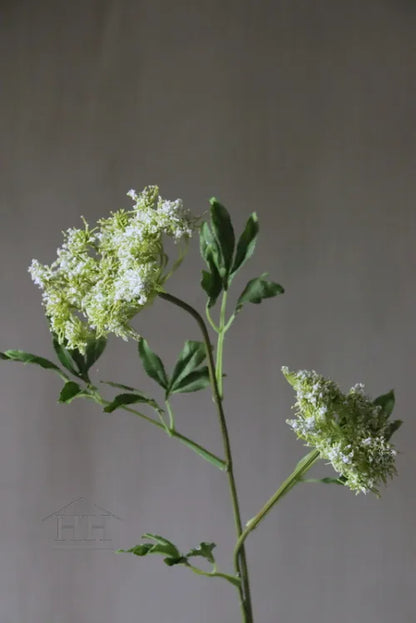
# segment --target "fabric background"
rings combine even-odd
[[[226,340],[226,403],[244,521],[253,515],[305,452],[285,423],[294,397],[279,367],[313,368],[347,386],[363,380],[371,396],[396,388],[396,416],[406,421],[397,435],[399,477],[386,489],[381,500],[322,485],[299,485],[252,536],[247,543],[256,623],[382,623],[415,621],[414,457],[415,293],[415,66],[416,5],[406,0],[312,0],[196,0],[91,0],[55,1],[1,1],[1,142],[0,349],[18,348],[52,357],[52,349],[37,290],[26,272],[32,258],[52,262],[64,228],[79,225],[82,214],[91,222],[113,210],[130,206],[126,191],[157,182],[166,198],[180,197],[200,214],[213,194],[227,205],[239,230],[252,209],[259,213],[261,232],[257,253],[233,292],[236,296],[246,280],[266,270],[287,289],[284,296],[244,310]],[[78,401],[69,406],[57,405],[60,380],[34,367],[2,362],[0,376],[0,623],[236,623],[240,610],[231,585],[199,577],[182,568],[168,569],[160,559],[144,560],[112,553],[115,548],[133,546],[146,530],[165,535],[185,550],[204,540],[217,542],[219,566],[230,571],[233,526],[225,476],[187,450],[128,414],[103,415],[97,407]],[[56,548],[53,524],[41,520],[80,496],[120,517],[110,549]],[[178,310],[160,300],[136,319],[136,325],[170,366],[185,339],[198,339],[197,327]],[[221,443],[210,397],[206,393],[175,400],[179,429],[221,453]],[[112,340],[95,376],[156,390],[140,371],[135,345]],[[169,290],[203,310],[204,297],[198,286],[201,265],[196,242],[186,262],[169,284]]]

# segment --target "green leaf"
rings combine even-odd
[[[218,297],[222,290],[223,285],[221,278],[217,269],[215,265],[212,265],[211,272],[203,271],[202,272],[201,286],[209,297],[208,306],[210,309],[215,303]]]
[[[72,358],[76,364],[78,368],[79,372],[79,376],[86,376],[88,372],[84,355],[77,349],[72,349],[69,351]]]
[[[231,269],[234,251],[235,242],[235,238],[230,216],[226,208],[214,197],[210,199],[211,209],[211,219],[214,236],[218,243],[221,254],[222,264],[220,268],[220,274],[223,279],[224,288],[226,289],[228,285],[228,278]]]
[[[86,380],[88,380],[88,371],[103,353],[107,342],[106,338],[102,337],[96,339],[92,338],[88,340],[85,355],[84,355],[77,349],[69,349],[64,345],[60,343],[56,335],[53,336],[53,345],[59,359],[64,366],[73,374]]]
[[[207,559],[210,563],[215,564],[215,559],[212,552],[216,545],[215,543],[211,543],[201,542],[199,547],[191,549],[186,555],[186,557],[195,557],[199,556]]]
[[[103,353],[107,343],[107,340],[104,336],[99,338],[89,340],[86,348],[85,361],[86,369],[89,370],[99,358]]]
[[[169,566],[172,566],[176,564],[180,564],[186,561],[174,544],[170,541],[160,536],[147,533],[142,536],[142,539],[148,539],[152,542],[149,542],[137,545],[130,549],[126,550],[117,550],[121,553],[132,553],[138,556],[144,556],[150,554],[161,554],[165,556],[164,562]]]
[[[239,239],[237,246],[236,254],[231,272],[232,275],[236,273],[253,254],[255,249],[257,236],[259,231],[258,219],[256,213],[252,213],[247,222],[244,230]]]
[[[236,310],[236,314],[240,311],[244,304],[248,302],[256,304],[261,303],[263,299],[273,297],[284,292],[283,287],[276,283],[266,280],[267,273],[263,273],[260,277],[250,280],[237,301]]]
[[[116,388],[123,389],[129,392],[136,392],[141,393],[135,388],[122,384],[109,381],[100,381],[100,383],[108,385]]]
[[[149,539],[155,542],[152,552],[163,553],[173,557],[180,557],[181,555],[177,548],[172,542],[165,538],[151,533],[146,533],[141,537],[144,539]]]
[[[147,342],[144,338],[140,338],[138,345],[139,354],[144,368],[147,374],[161,386],[166,390],[168,386],[168,380],[165,369],[161,360],[150,348]]]
[[[53,335],[53,347],[56,353],[59,360],[65,368],[71,372],[74,376],[79,376],[79,370],[76,369],[74,365],[74,361],[71,356],[70,351],[60,344],[56,335]]]
[[[390,416],[394,408],[395,400],[394,390],[393,390],[385,394],[381,395],[374,400],[373,403],[375,405],[381,406],[383,415],[387,418]]]
[[[392,422],[391,422],[387,425],[386,430],[385,437],[388,442],[396,430],[398,430],[402,424],[402,420],[396,420]]]
[[[320,479],[316,478],[311,478],[307,479],[301,478],[300,480],[301,482],[310,483],[316,483],[333,484],[342,485],[344,486],[346,481],[345,477],[341,476],[338,478],[325,477]]]
[[[25,364],[35,364],[45,369],[49,369],[55,372],[64,380],[68,380],[68,376],[54,363],[44,358],[24,351],[18,350],[8,350],[4,353],[0,353],[1,359],[21,362]]]
[[[147,543],[143,544],[139,544],[127,550],[121,549],[117,550],[117,553],[132,553],[138,556],[144,556],[149,553],[149,551],[153,546],[154,545],[150,543]]]
[[[212,269],[212,265],[216,266],[219,271],[221,264],[221,254],[220,249],[218,243],[213,234],[207,222],[204,222],[200,229],[200,252],[202,257],[206,263],[209,268]]]
[[[204,389],[210,385],[210,379],[208,367],[204,367],[197,370],[195,370],[180,380],[170,391],[170,393],[189,393],[197,391]]]
[[[201,286],[207,294],[209,298],[208,306],[212,307],[215,303],[222,289],[222,280],[220,273],[222,262],[221,255],[218,244],[212,233],[208,224],[204,222],[200,230],[200,249],[201,255],[209,268],[209,272],[202,270],[202,275]]]
[[[206,357],[206,349],[203,342],[187,340],[175,365],[170,381],[169,388],[169,392],[174,392],[177,385],[190,373],[196,370]]]
[[[120,394],[115,397],[111,403],[104,408],[104,412],[110,413],[119,408],[126,405],[133,404],[141,403],[145,403],[151,406],[157,410],[157,411],[162,412],[162,410],[155,400],[139,392],[132,394]]]
[[[60,394],[59,398],[59,402],[69,404],[74,398],[88,395],[78,384],[72,381],[65,382],[65,384]]]

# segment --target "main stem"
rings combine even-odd
[[[235,527],[238,540],[243,532],[236,486],[233,470],[232,457],[228,431],[223,408],[221,393],[218,384],[215,365],[208,331],[202,316],[190,305],[178,298],[165,292],[163,292],[158,295],[163,299],[168,301],[187,311],[196,321],[202,333],[207,353],[208,365],[213,394],[218,414],[223,441],[224,453],[227,466],[227,473],[229,484],[232,503]],[[238,554],[235,558],[235,568],[237,573],[241,579],[241,584],[239,588],[240,602],[243,618],[243,623],[253,623],[253,620],[247,562],[244,545],[242,542]],[[221,369],[221,379],[222,377],[222,367]]]

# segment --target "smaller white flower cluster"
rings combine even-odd
[[[37,260],[33,260],[29,270],[33,280],[43,291],[43,302],[52,332],[56,334],[61,343],[84,352],[89,339],[113,333],[125,339],[130,336],[137,337],[130,325],[131,318],[142,308],[153,300],[170,274],[167,270],[168,258],[164,250],[163,236],[171,237],[175,243],[186,242],[196,228],[196,220],[184,206],[181,200],[169,201],[159,196],[159,189],[155,186],[149,186],[139,193],[131,189],[127,194],[135,202],[131,211],[120,210],[99,221],[92,231],[84,220],[84,229],[68,229],[64,234],[64,244],[58,249],[56,262],[49,266],[40,264]],[[184,255],[180,248],[176,267]]]
[[[286,421],[299,438],[305,441],[307,446],[314,447],[320,452],[320,457],[329,461],[345,482],[355,493],[372,491],[377,494],[380,483],[384,483],[396,473],[395,462],[396,452],[390,441],[391,434],[401,423],[388,421],[389,414],[384,411],[382,405],[372,402],[365,394],[363,384],[356,384],[347,394],[343,394],[338,386],[331,380],[326,379],[313,371],[304,371],[292,372],[286,367],[282,367],[283,374],[296,391],[296,418]]]

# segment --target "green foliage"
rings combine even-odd
[[[200,364],[206,359],[206,349],[204,343],[201,342],[188,340],[185,344],[176,363],[169,383],[168,394],[192,392],[200,390],[208,386],[210,382],[208,367],[199,368]]]
[[[214,198],[211,198],[210,202],[211,206],[211,218],[212,230],[220,252],[219,260],[217,267],[220,275],[223,280],[223,285],[224,289],[228,289],[228,278],[231,272],[235,243],[235,238],[230,216],[225,207]]]
[[[379,396],[373,401],[374,405],[380,406],[383,414],[387,418],[390,416],[394,408],[395,403],[395,399],[394,390],[392,390],[387,393]]]
[[[88,396],[88,393],[83,390],[78,384],[72,381],[65,382],[65,384],[60,394],[59,398],[59,402],[68,404],[71,403],[74,398],[79,397],[83,397]]]
[[[161,387],[167,390],[169,384],[165,369],[160,357],[155,354],[150,348],[147,341],[143,338],[140,338],[138,345],[138,350],[144,368],[149,377],[156,381]]]
[[[342,476],[338,477],[340,478],[323,477],[325,478],[301,478],[300,480],[301,482],[310,483],[314,483],[335,484],[344,486],[346,482],[346,478]]]
[[[213,550],[216,546],[216,544],[211,542],[212,543],[201,542],[199,546],[190,550],[186,555],[186,558],[195,557],[202,557],[209,561],[211,564],[215,564],[215,559],[213,555]]]
[[[228,289],[234,276],[254,254],[259,228],[258,219],[255,211],[250,215],[236,246],[234,232],[230,216],[226,208],[214,198],[211,199],[211,223],[204,222],[200,230],[200,247],[201,255],[209,270],[202,270],[201,286],[208,295],[208,307],[211,308],[215,304],[220,293]],[[245,302],[260,303],[263,299],[272,297],[284,292],[283,287],[266,279],[267,272],[259,277],[248,282],[237,303],[236,313],[238,313]]]
[[[138,390],[136,390],[136,388],[122,384],[113,382],[111,381],[100,381],[100,383],[105,384],[111,386],[115,388],[123,389],[130,392],[138,392]]]
[[[101,337],[93,340],[89,340],[87,344],[85,358],[85,364],[86,370],[89,370],[100,357],[103,353],[107,343],[107,339],[105,337]]]
[[[151,554],[160,554],[165,556],[164,561],[168,566],[180,564],[189,565],[188,559],[194,557],[202,557],[215,566],[215,559],[212,552],[216,545],[213,543],[201,542],[199,546],[190,550],[187,554],[182,554],[177,547],[169,540],[156,534],[146,533],[141,538],[146,540],[145,542],[137,545],[127,550],[117,550],[121,553],[130,553],[142,557]]]
[[[381,407],[381,414],[384,418],[386,422],[392,413],[395,405],[395,398],[394,391],[392,390],[387,393],[382,395],[381,395],[374,400],[373,404]],[[399,429],[402,424],[402,420],[395,420],[386,424],[385,429],[385,436],[387,441],[389,441],[394,433]]]
[[[168,566],[172,566],[176,564],[184,563],[186,559],[182,556],[176,546],[169,540],[160,536],[149,533],[142,535],[142,539],[147,539],[147,542],[135,546],[127,550],[118,550],[119,553],[133,553],[133,554],[141,557],[150,554],[160,554],[165,556],[164,561]]]
[[[85,354],[83,354],[77,349],[69,349],[64,345],[60,343],[57,336],[53,334],[53,346],[59,360],[66,369],[74,375],[82,379],[87,382],[89,381],[88,374],[90,369],[102,354],[105,348],[107,340],[103,337],[97,338],[90,338],[87,340]]]
[[[165,394],[166,400],[171,394],[178,393],[188,393],[197,391],[206,388],[210,383],[209,371],[207,367],[199,367],[206,357],[206,351],[204,343],[190,340],[186,341],[175,365],[170,380],[160,358],[153,352],[145,339],[141,338],[139,345],[139,353],[146,373],[158,383],[161,387],[165,389]],[[126,385],[124,389],[129,389]]]
[[[253,254],[255,249],[257,236],[259,231],[258,219],[256,213],[252,213],[247,222],[245,228],[240,237],[237,246],[236,253],[231,273],[233,275],[238,271]]]
[[[105,407],[104,412],[111,413],[115,410],[123,406],[140,403],[144,403],[149,405],[160,413],[164,412],[163,411],[154,399],[151,398],[140,392],[133,393],[125,393],[117,395],[110,404]]]
[[[68,377],[57,365],[47,359],[24,351],[18,350],[8,350],[3,353],[0,353],[0,358],[4,360],[17,361],[25,364],[29,364],[28,363],[37,365],[45,369],[51,370],[57,373],[63,380],[67,381]]]
[[[284,292],[284,290],[282,286],[276,283],[266,280],[267,273],[263,273],[260,277],[255,278],[249,281],[238,299],[236,307],[236,313],[238,313],[242,308],[244,304],[248,302],[256,304],[260,304],[263,299],[273,297]]]
[[[170,391],[170,393],[189,393],[198,391],[207,388],[210,384],[209,368],[205,366],[194,371],[190,373],[174,386]]]
[[[208,224],[204,222],[200,230],[200,249],[201,255],[208,267],[210,271],[202,271],[202,279],[201,284],[208,296],[208,306],[212,308],[223,288],[223,284],[219,269],[221,264],[220,259],[220,252],[218,244]]]

